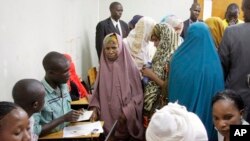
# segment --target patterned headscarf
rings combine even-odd
[[[118,44],[118,42],[117,38],[115,34],[111,34],[110,36],[106,36],[103,41],[103,44],[107,44],[111,42],[116,43],[114,44]]]
[[[130,31],[129,35],[128,36],[124,41],[126,43],[131,55],[136,63],[138,69],[141,69],[144,64],[151,61],[149,53],[148,53],[151,46],[149,46],[150,39],[151,37],[152,31],[156,23],[152,18],[148,17],[142,17],[136,24],[134,29]]]
[[[155,28],[154,26],[154,31],[156,35],[158,34],[160,38],[160,41],[155,54],[152,61],[152,68],[154,73],[161,79],[165,81],[167,81],[167,77],[164,68],[165,70],[166,63],[167,65],[169,61],[171,56],[178,46],[178,43],[179,37],[172,27],[167,24],[156,24]],[[150,82],[146,85],[144,95],[144,109],[147,113],[148,112],[155,109],[152,109],[153,105],[156,101],[157,97],[161,92],[161,88],[153,81],[148,81]]]
[[[224,29],[223,21],[218,17],[212,17],[207,19],[206,18],[205,22],[208,26],[212,34],[212,36],[214,40],[216,47],[218,48],[222,39],[224,33],[225,27]]]

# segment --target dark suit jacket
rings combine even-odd
[[[102,50],[103,40],[106,35],[110,33],[116,32],[117,34],[117,31],[113,24],[111,20],[111,18],[108,18],[98,23],[96,27],[96,47],[98,58],[100,59],[101,52]],[[129,29],[127,23],[121,20],[119,20],[122,31],[123,38],[127,37],[129,32]]]
[[[244,23],[242,24],[234,25],[226,28],[219,48],[218,51],[222,64],[224,72],[225,80],[225,87],[231,89],[235,90],[237,93],[241,95],[246,105],[250,106],[250,89],[247,82],[248,82],[248,76],[250,73],[250,62],[249,64],[250,56],[250,42],[249,38],[250,34],[250,23]],[[249,111],[250,111],[250,107],[249,107]]]
[[[190,27],[189,19],[188,19],[184,21],[184,25],[183,30],[180,36],[184,39],[187,32],[189,25]],[[203,22],[203,20],[198,20],[199,22]]]

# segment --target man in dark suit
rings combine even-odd
[[[224,71],[225,81],[225,87],[229,89],[231,89],[237,92],[243,98],[244,102],[248,108],[247,112],[246,110],[247,116],[247,121],[250,122],[250,62],[249,64],[250,56],[250,42],[249,38],[250,34],[250,0],[243,0],[242,7],[242,8],[244,15],[244,19],[245,23],[235,25],[227,27],[224,33],[220,46],[218,50],[221,60]]]
[[[184,39],[187,32],[188,28],[192,23],[197,22],[203,22],[203,21],[198,19],[201,9],[200,5],[197,3],[193,3],[190,9],[190,18],[185,21],[184,22],[184,26],[183,30],[181,34],[181,37]]]
[[[129,33],[129,29],[127,23],[121,20],[120,20],[123,10],[123,9],[122,5],[118,2],[115,2],[111,3],[109,8],[110,10],[111,16],[108,18],[98,23],[96,27],[96,48],[98,57],[100,60],[100,57],[102,49],[102,43],[104,38],[107,34],[115,32],[117,33],[124,38],[127,37],[128,33]]]

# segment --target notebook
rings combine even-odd
[[[79,116],[79,117],[77,121],[84,121],[89,120],[93,112],[94,111],[90,111],[84,110],[83,114]]]

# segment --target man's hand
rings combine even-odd
[[[79,116],[83,114],[83,111],[81,110],[76,111],[78,110],[73,110],[64,115],[64,121],[67,122],[74,122],[78,120]]]

